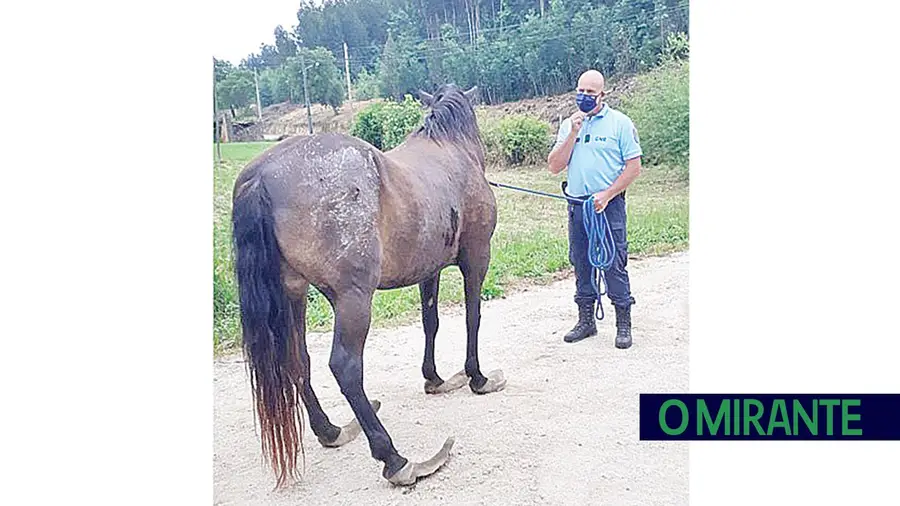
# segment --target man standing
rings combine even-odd
[[[616,348],[628,348],[632,345],[630,307],[636,302],[631,295],[628,273],[626,269],[628,255],[627,248],[625,191],[640,173],[642,152],[633,122],[622,112],[612,109],[604,101],[604,78],[598,70],[588,70],[578,79],[576,103],[579,110],[561,122],[556,143],[548,157],[549,171],[555,175],[567,168],[567,194],[578,197],[594,196],[595,212],[604,211],[615,242],[615,258],[605,274],[608,295],[615,309],[617,332],[615,342]],[[588,237],[583,225],[582,205],[568,205],[569,256],[576,273],[575,302],[580,310],[577,324],[564,338],[565,342],[575,342],[597,334],[594,304],[599,297],[592,283],[593,268],[588,257]]]

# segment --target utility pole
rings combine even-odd
[[[313,126],[311,112],[308,89],[307,80],[307,70],[303,56],[302,49],[300,53],[300,58],[301,62],[303,83],[304,89],[305,103],[307,111],[308,121],[309,134],[313,136]]]
[[[214,131],[216,148],[217,158],[217,162],[221,162],[222,157],[221,156],[220,137],[217,101],[217,87],[215,69],[215,57],[213,57],[213,85],[214,107]]]
[[[656,6],[656,10],[659,23],[660,37],[660,46],[662,51],[664,52],[666,48],[666,42],[664,30],[664,19],[668,17],[665,11],[666,5]]]
[[[254,68],[254,72],[256,91],[256,100],[257,104],[258,120],[262,122],[261,105],[260,92],[258,78],[258,69]]]
[[[343,46],[345,65],[345,72],[347,84],[347,90],[348,102],[350,103],[351,113],[353,112],[353,106],[351,88],[351,82],[349,66],[348,52],[348,48],[346,42],[344,41]]]

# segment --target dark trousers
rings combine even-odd
[[[615,257],[610,268],[605,274],[608,296],[614,306],[629,306],[635,303],[631,295],[628,273],[626,269],[628,256],[627,248],[626,215],[625,195],[622,193],[613,198],[606,207],[605,212],[615,242]],[[569,259],[575,270],[576,278],[576,292],[574,297],[576,304],[587,303],[597,300],[598,296],[590,278],[595,274],[588,258],[588,237],[583,224],[582,205],[569,203],[568,207]]]

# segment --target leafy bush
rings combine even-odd
[[[519,165],[541,163],[546,157],[553,140],[549,126],[546,122],[530,116],[516,115],[505,117],[499,120],[485,119],[479,114],[479,126],[485,145],[487,163],[506,165]],[[351,135],[358,137],[384,151],[390,150],[403,142],[408,135],[421,124],[424,117],[423,111],[419,103],[407,94],[402,102],[383,101],[372,104],[357,113],[350,130]]]
[[[380,96],[380,84],[377,73],[369,73],[364,67],[357,76],[356,82],[353,86],[353,96],[354,100],[369,100]]]
[[[481,131],[485,146],[487,160],[491,163],[510,165],[532,164],[541,162],[546,157],[552,141],[549,125],[545,122],[533,117],[521,115],[513,115],[502,118],[498,121],[487,120],[482,122]]]
[[[378,102],[367,107],[357,114],[351,128],[351,135],[361,138],[381,150],[386,151],[391,149],[402,143],[409,134],[420,125],[423,118],[423,114],[420,104],[407,94],[402,102]]]
[[[350,131],[351,135],[355,136],[368,142],[374,146],[380,149],[382,148],[382,134],[383,130],[382,121],[383,116],[382,111],[387,103],[381,102],[377,102],[366,107],[356,114]]]
[[[633,121],[638,131],[646,162],[650,164],[667,163],[675,164],[687,171],[689,160],[689,62],[675,57],[668,58],[657,68],[636,78],[636,88],[622,98],[620,107]],[[679,52],[686,51],[683,47],[678,49]]]
[[[383,119],[383,135],[382,140],[385,150],[389,150],[403,142],[409,134],[421,124],[424,115],[420,103],[413,99],[410,95],[405,95],[403,102],[388,102],[389,106],[385,109],[382,109]]]
[[[687,34],[683,32],[677,32],[668,34],[665,45],[660,56],[660,63],[667,63],[680,60],[687,60],[689,57],[689,52],[690,46]]]

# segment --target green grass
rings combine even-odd
[[[568,258],[566,205],[559,201],[504,189],[495,189],[498,202],[498,224],[492,243],[492,260],[482,291],[484,299],[500,297],[524,283],[544,283],[553,279],[554,274],[570,269]],[[647,168],[628,191],[628,229],[629,253],[634,256],[663,254],[684,249],[688,246],[688,183],[683,179],[684,170],[662,166]],[[234,179],[243,166],[273,143],[234,143],[222,145],[222,163],[216,165],[214,188],[214,344],[217,351],[232,348],[239,344],[240,327],[237,288],[234,280],[230,240],[231,195]],[[377,292],[373,304],[373,326],[387,326],[413,322],[419,319],[418,287],[413,287]],[[515,169],[489,169],[488,177],[494,181],[557,193],[563,176],[552,176],[541,165]],[[311,289],[308,310],[308,327],[312,330],[329,330],[332,323],[332,309],[322,295]],[[439,299],[442,304],[463,302],[462,278],[457,267],[445,269],[441,277]]]
[[[230,143],[221,145],[222,161],[214,166],[214,302],[214,343],[216,348],[227,347],[235,342],[240,333],[240,326],[237,289],[234,277],[230,227],[231,205],[231,197],[235,178],[242,168],[257,155],[273,144],[260,142],[261,143]]]
[[[689,79],[689,61],[670,61],[635,78],[635,87],[622,98],[621,110],[631,118],[638,130],[645,163],[668,163],[683,168],[686,175],[689,162],[690,134]]]

